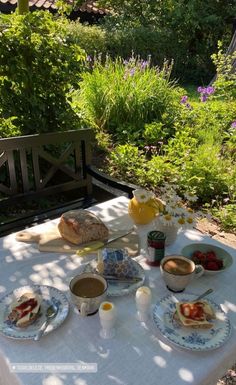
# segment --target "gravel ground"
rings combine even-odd
[[[228,233],[225,232],[220,230],[217,224],[218,223],[211,223],[207,221],[202,221],[197,227],[199,231],[203,233],[207,233],[209,235],[213,238],[218,240],[221,242],[236,248],[236,234]],[[218,380],[216,385],[236,385],[236,363],[235,363],[232,368],[230,368],[222,378]]]

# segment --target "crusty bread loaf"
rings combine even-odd
[[[11,304],[10,308],[11,310],[9,316],[8,314],[8,319],[12,322],[18,327],[24,328],[30,325],[38,318],[39,314],[40,307],[42,300],[41,296],[35,293],[24,293],[17,301]]]
[[[94,214],[86,210],[80,210],[75,210],[69,211],[63,214],[60,219],[58,226],[59,231],[62,237],[68,241],[74,244],[80,245],[81,244],[99,240],[102,241],[107,241],[109,233],[108,229],[100,219]]]
[[[185,302],[180,302],[176,304],[176,311],[174,315],[174,319],[178,322],[184,326],[194,328],[210,329],[213,325],[210,321],[216,318],[214,311],[207,301],[198,301],[196,302],[191,302],[183,303]]]

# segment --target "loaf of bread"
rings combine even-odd
[[[94,214],[86,210],[80,210],[75,210],[69,211],[63,214],[60,219],[58,226],[59,231],[62,237],[66,240],[74,244],[80,245],[81,244],[99,240],[102,241],[107,241],[109,233],[108,229],[100,219]]]

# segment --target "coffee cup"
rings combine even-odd
[[[161,274],[168,289],[174,292],[182,292],[189,284],[193,279],[198,278],[204,273],[204,269],[201,265],[197,265],[191,260],[187,258],[180,255],[171,255],[163,258],[161,262],[160,268]]]
[[[70,291],[70,295],[72,302],[75,306],[80,312],[83,317],[94,314],[98,311],[100,304],[105,300],[107,292],[107,282],[104,277],[96,273],[82,273],[74,277],[70,282],[69,287]]]

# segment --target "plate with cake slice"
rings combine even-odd
[[[53,304],[59,309],[55,317],[50,322],[43,335],[45,335],[54,330],[62,324],[66,318],[69,312],[69,303],[64,293],[54,287],[43,285],[27,285],[15,289],[0,299],[0,332],[9,338],[18,339],[34,339],[46,319],[46,315],[48,307]]]
[[[229,337],[231,332],[231,327],[229,319],[220,306],[210,299],[195,301],[196,295],[184,293],[179,293],[177,294],[171,294],[161,299],[155,306],[153,310],[153,316],[154,322],[158,329],[165,338],[178,347],[194,351],[204,351],[216,349],[223,345]]]

